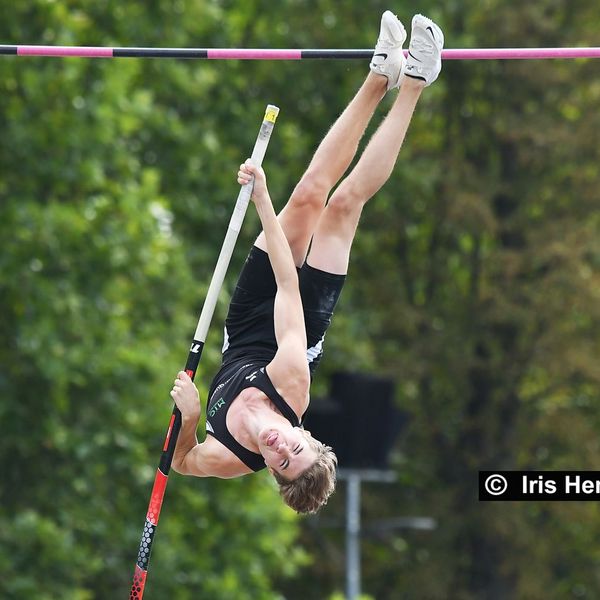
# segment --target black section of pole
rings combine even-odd
[[[197,340],[193,340],[190,349],[185,367],[185,370],[193,381],[197,370],[204,346],[204,341]]]
[[[17,46],[9,46],[3,45],[5,46],[0,46],[0,55],[16,55],[17,53]]]
[[[174,406],[172,414],[166,447],[163,450],[159,464],[159,469],[166,475],[170,474],[169,473],[182,422],[182,416],[177,406]],[[194,340],[191,345],[186,363],[185,370],[192,380],[194,380],[204,346],[204,342],[196,340]]]
[[[164,474],[168,476],[170,470],[176,444],[181,427],[182,419],[181,413],[178,408],[174,406],[169,427],[170,428],[167,446],[163,451],[159,463],[159,468]]]

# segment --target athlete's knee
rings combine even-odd
[[[342,183],[331,197],[327,206],[328,210],[339,219],[354,217],[361,212],[364,203],[362,198],[357,189],[353,186]]]
[[[320,211],[324,206],[329,191],[329,187],[323,179],[309,172],[306,172],[295,188],[290,199],[293,204],[297,206],[304,206],[313,208]]]

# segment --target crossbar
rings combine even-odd
[[[68,46],[28,45],[0,45],[0,55],[59,57],[112,58],[171,58],[221,60],[260,60],[345,59],[370,59],[373,53],[373,49],[262,49],[240,48],[167,48]],[[442,60],[552,59],[585,58],[600,58],[600,47],[565,47],[563,48],[502,48],[446,49],[442,51]]]

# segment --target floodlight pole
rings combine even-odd
[[[350,472],[347,478],[346,509],[346,596],[348,600],[356,600],[360,595],[361,589],[360,533],[361,529],[360,509],[361,499],[361,480],[360,475],[356,472]]]
[[[396,481],[396,472],[389,470],[365,469],[338,469],[337,478],[346,481],[346,592],[346,600],[358,600],[361,593],[361,549],[360,545],[361,527],[361,481],[381,482],[390,483]]]

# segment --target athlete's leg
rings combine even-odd
[[[279,215],[279,220],[288,240],[297,266],[302,266],[316,224],[331,190],[347,169],[354,157],[360,140],[376,108],[386,91],[386,78],[370,73],[356,95],[336,121],[319,145],[307,169],[296,186],[288,202]],[[262,232],[254,244],[266,251],[266,240]]]
[[[297,266],[301,266],[304,261],[312,235],[330,192],[348,168],[354,157],[360,140],[374,112],[387,89],[397,86],[404,60],[401,47],[406,35],[403,27],[393,14],[387,11],[382,18],[380,37],[376,48],[385,48],[385,62],[371,63],[371,71],[355,96],[320,143],[306,171],[294,190],[288,202],[279,215],[280,222],[288,240]],[[255,245],[266,251],[265,235],[261,233]]]
[[[355,167],[333,194],[318,222],[307,261],[311,266],[329,273],[343,274],[347,272],[350,250],[363,206],[389,178],[397,158],[415,108],[424,87],[435,81],[441,65],[441,51],[443,43],[443,34],[433,22],[420,16],[414,18],[410,50],[414,58],[409,57],[405,71],[408,76],[403,79],[399,94],[387,116],[372,138]],[[408,69],[414,62],[419,66],[414,69]]]
[[[388,179],[394,166],[416,105],[424,86],[422,81],[405,79],[394,105],[372,138],[355,167],[333,194],[317,225],[307,262],[314,267],[330,273],[343,274],[347,272],[350,250],[363,206],[380,188]]]

